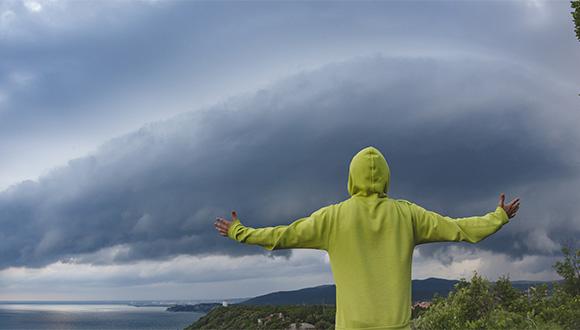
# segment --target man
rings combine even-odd
[[[328,251],[333,276],[336,286],[336,329],[410,329],[411,309],[411,271],[413,248],[418,245],[431,242],[460,241],[475,243],[496,232],[516,214],[520,206],[519,198],[504,206],[505,196],[502,192],[496,210],[485,215],[454,219],[425,209],[418,205],[403,199],[392,199],[387,196],[390,179],[390,171],[384,156],[375,147],[366,147],[354,156],[349,166],[348,191],[351,197],[345,201],[323,207],[307,217],[299,219],[288,225],[281,225],[273,227],[255,228],[244,226],[233,211],[231,222],[219,217],[214,224],[220,234],[242,243],[259,245],[269,250],[293,248],[308,248]]]

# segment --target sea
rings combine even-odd
[[[188,312],[172,312],[166,311],[167,305],[156,303],[107,302],[0,302],[0,329],[10,330],[15,329],[44,329],[48,330],[57,329],[81,329],[85,330],[92,329],[144,329],[156,330],[167,329],[183,329],[204,315],[206,313]]]

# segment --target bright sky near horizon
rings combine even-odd
[[[506,192],[508,201],[518,195],[523,202],[517,219],[480,244],[440,243],[419,247],[415,252],[413,278],[470,276],[474,269],[492,279],[507,273],[512,279],[547,280],[558,278],[550,266],[560,257],[559,245],[580,235],[580,206],[576,198],[580,185],[579,133],[580,115],[580,42],[576,39],[568,1],[385,1],[381,2],[149,1],[1,1],[0,9],[0,299],[193,299],[243,297],[333,282],[327,256],[322,251],[292,250],[271,252],[230,241],[216,234],[213,223],[216,216],[226,216],[235,208],[244,223],[254,227],[287,224],[324,206],[347,198],[348,161],[361,148],[371,144],[382,151],[391,167],[391,197],[412,200],[427,208],[456,218],[493,211],[500,191]]]

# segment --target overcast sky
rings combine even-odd
[[[580,185],[580,65],[580,43],[576,40],[568,1],[295,2],[27,1],[0,1],[0,299],[192,299],[246,297],[272,292],[333,283],[328,256],[322,251],[301,249],[272,251],[237,243],[216,234],[213,223],[216,216],[227,217],[234,208],[244,224],[255,227],[287,224],[329,204],[349,198],[346,187],[350,158],[369,144],[383,151],[391,170],[390,197],[411,200],[426,208],[453,217],[482,215],[495,209],[500,191],[523,200],[519,215],[495,235],[478,244],[440,242],[415,249],[413,278],[439,277],[456,279],[476,271],[493,280],[506,273],[514,280],[558,280],[551,266],[560,256],[560,243],[580,236],[578,192]]]

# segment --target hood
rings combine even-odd
[[[379,150],[371,146],[369,146],[358,152],[352,159],[349,167],[348,190],[350,196],[365,196],[376,195],[380,197],[386,197],[388,192],[390,177],[390,170],[385,158]]]

